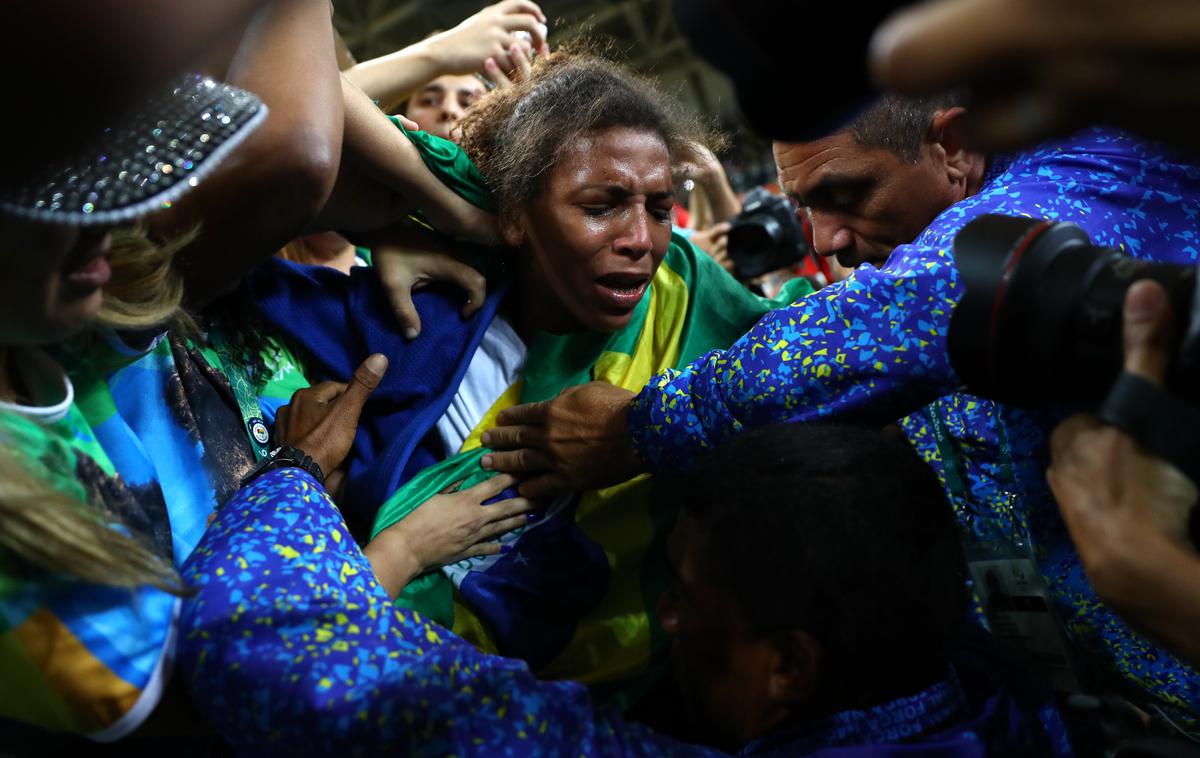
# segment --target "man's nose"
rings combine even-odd
[[[643,207],[634,210],[628,223],[623,231],[622,236],[615,241],[614,246],[618,252],[633,257],[640,257],[649,253],[653,250],[653,241],[651,233],[651,220],[648,212]]]
[[[813,243],[814,250],[820,255],[829,256],[854,246],[854,233],[837,215],[814,211],[810,215],[812,225]]]
[[[448,98],[443,105],[443,120],[457,122],[464,114],[465,110],[457,101],[452,98]]]

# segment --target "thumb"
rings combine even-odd
[[[363,405],[370,395],[379,385],[388,366],[388,360],[382,353],[376,353],[369,356],[356,370],[344,393],[339,396],[335,402],[333,410],[343,424],[356,428]]]
[[[1126,371],[1161,384],[1165,377],[1170,359],[1169,340],[1171,328],[1170,307],[1165,290],[1155,281],[1143,280],[1134,283],[1127,292],[1123,311],[1123,336]]]

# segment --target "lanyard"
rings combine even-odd
[[[928,407],[929,424],[943,463],[943,469],[947,487],[961,502],[966,515],[971,520],[985,517],[974,501],[967,486],[967,469],[952,442],[939,414],[940,400]],[[1011,446],[1001,418],[997,412],[994,416],[1000,456],[998,482],[1005,495],[1005,509],[1013,532],[1011,540],[1013,546],[1028,551],[1031,545],[1027,534],[1019,535],[1015,502],[1018,488]]]
[[[257,461],[261,461],[267,456],[270,433],[264,422],[259,401],[252,382],[242,362],[234,357],[224,336],[219,330],[213,329],[209,334],[209,342],[221,362],[224,373],[228,379],[244,423],[244,428]]]

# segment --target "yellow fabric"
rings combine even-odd
[[[19,721],[34,723],[52,730],[82,733],[94,732],[115,723],[133,707],[141,693],[137,688],[120,678],[92,654],[82,643],[52,612],[44,608],[37,611],[1,638],[5,647],[15,646],[24,649],[24,659],[32,669],[24,677],[18,672],[4,671],[4,677],[23,684],[17,692],[5,692],[0,697],[0,712]],[[5,663],[21,659],[5,654]]]
[[[519,379],[509,387],[492,405],[472,430],[461,446],[459,452],[465,452],[481,447],[480,439],[484,431],[493,428],[496,424],[496,418],[504,409],[516,404],[519,399],[523,382]]]
[[[610,488],[582,493],[576,512],[576,524],[591,541],[605,549],[611,573],[609,586],[601,603],[582,618],[570,643],[556,659],[536,673],[546,678],[568,678],[590,684],[617,682],[630,679],[642,672],[651,656],[651,627],[642,588],[643,560],[656,533],[649,511],[650,476],[642,476]],[[644,323],[630,352],[604,351],[593,366],[592,378],[632,391],[639,391],[652,376],[677,363],[690,297],[687,283],[664,263],[656,270]],[[489,653],[497,649],[481,621],[463,604],[456,591],[453,632]],[[492,405],[462,446],[461,452],[477,448],[483,431],[493,427],[500,411],[519,402],[520,380]]]

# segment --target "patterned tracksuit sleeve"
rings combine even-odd
[[[849,279],[808,295],[789,306],[770,313],[728,350],[709,352],[680,371],[670,370],[654,377],[631,404],[629,422],[639,454],[653,470],[686,468],[698,450],[721,443],[745,424],[812,420],[832,415],[846,422],[889,423],[952,391],[956,382],[944,345],[951,312],[960,288],[948,248],[907,245],[897,248],[883,269],[861,266]]]
[[[224,506],[184,568],[184,576],[198,591],[184,606],[179,664],[199,708],[240,752],[252,754],[376,754],[386,750],[403,755],[645,755],[696,754],[704,751],[673,742],[592,703],[586,688],[573,682],[538,682],[523,662],[484,654],[443,628],[393,604],[349,534],[336,507],[314,480],[299,469],[282,469],[259,478]]]

